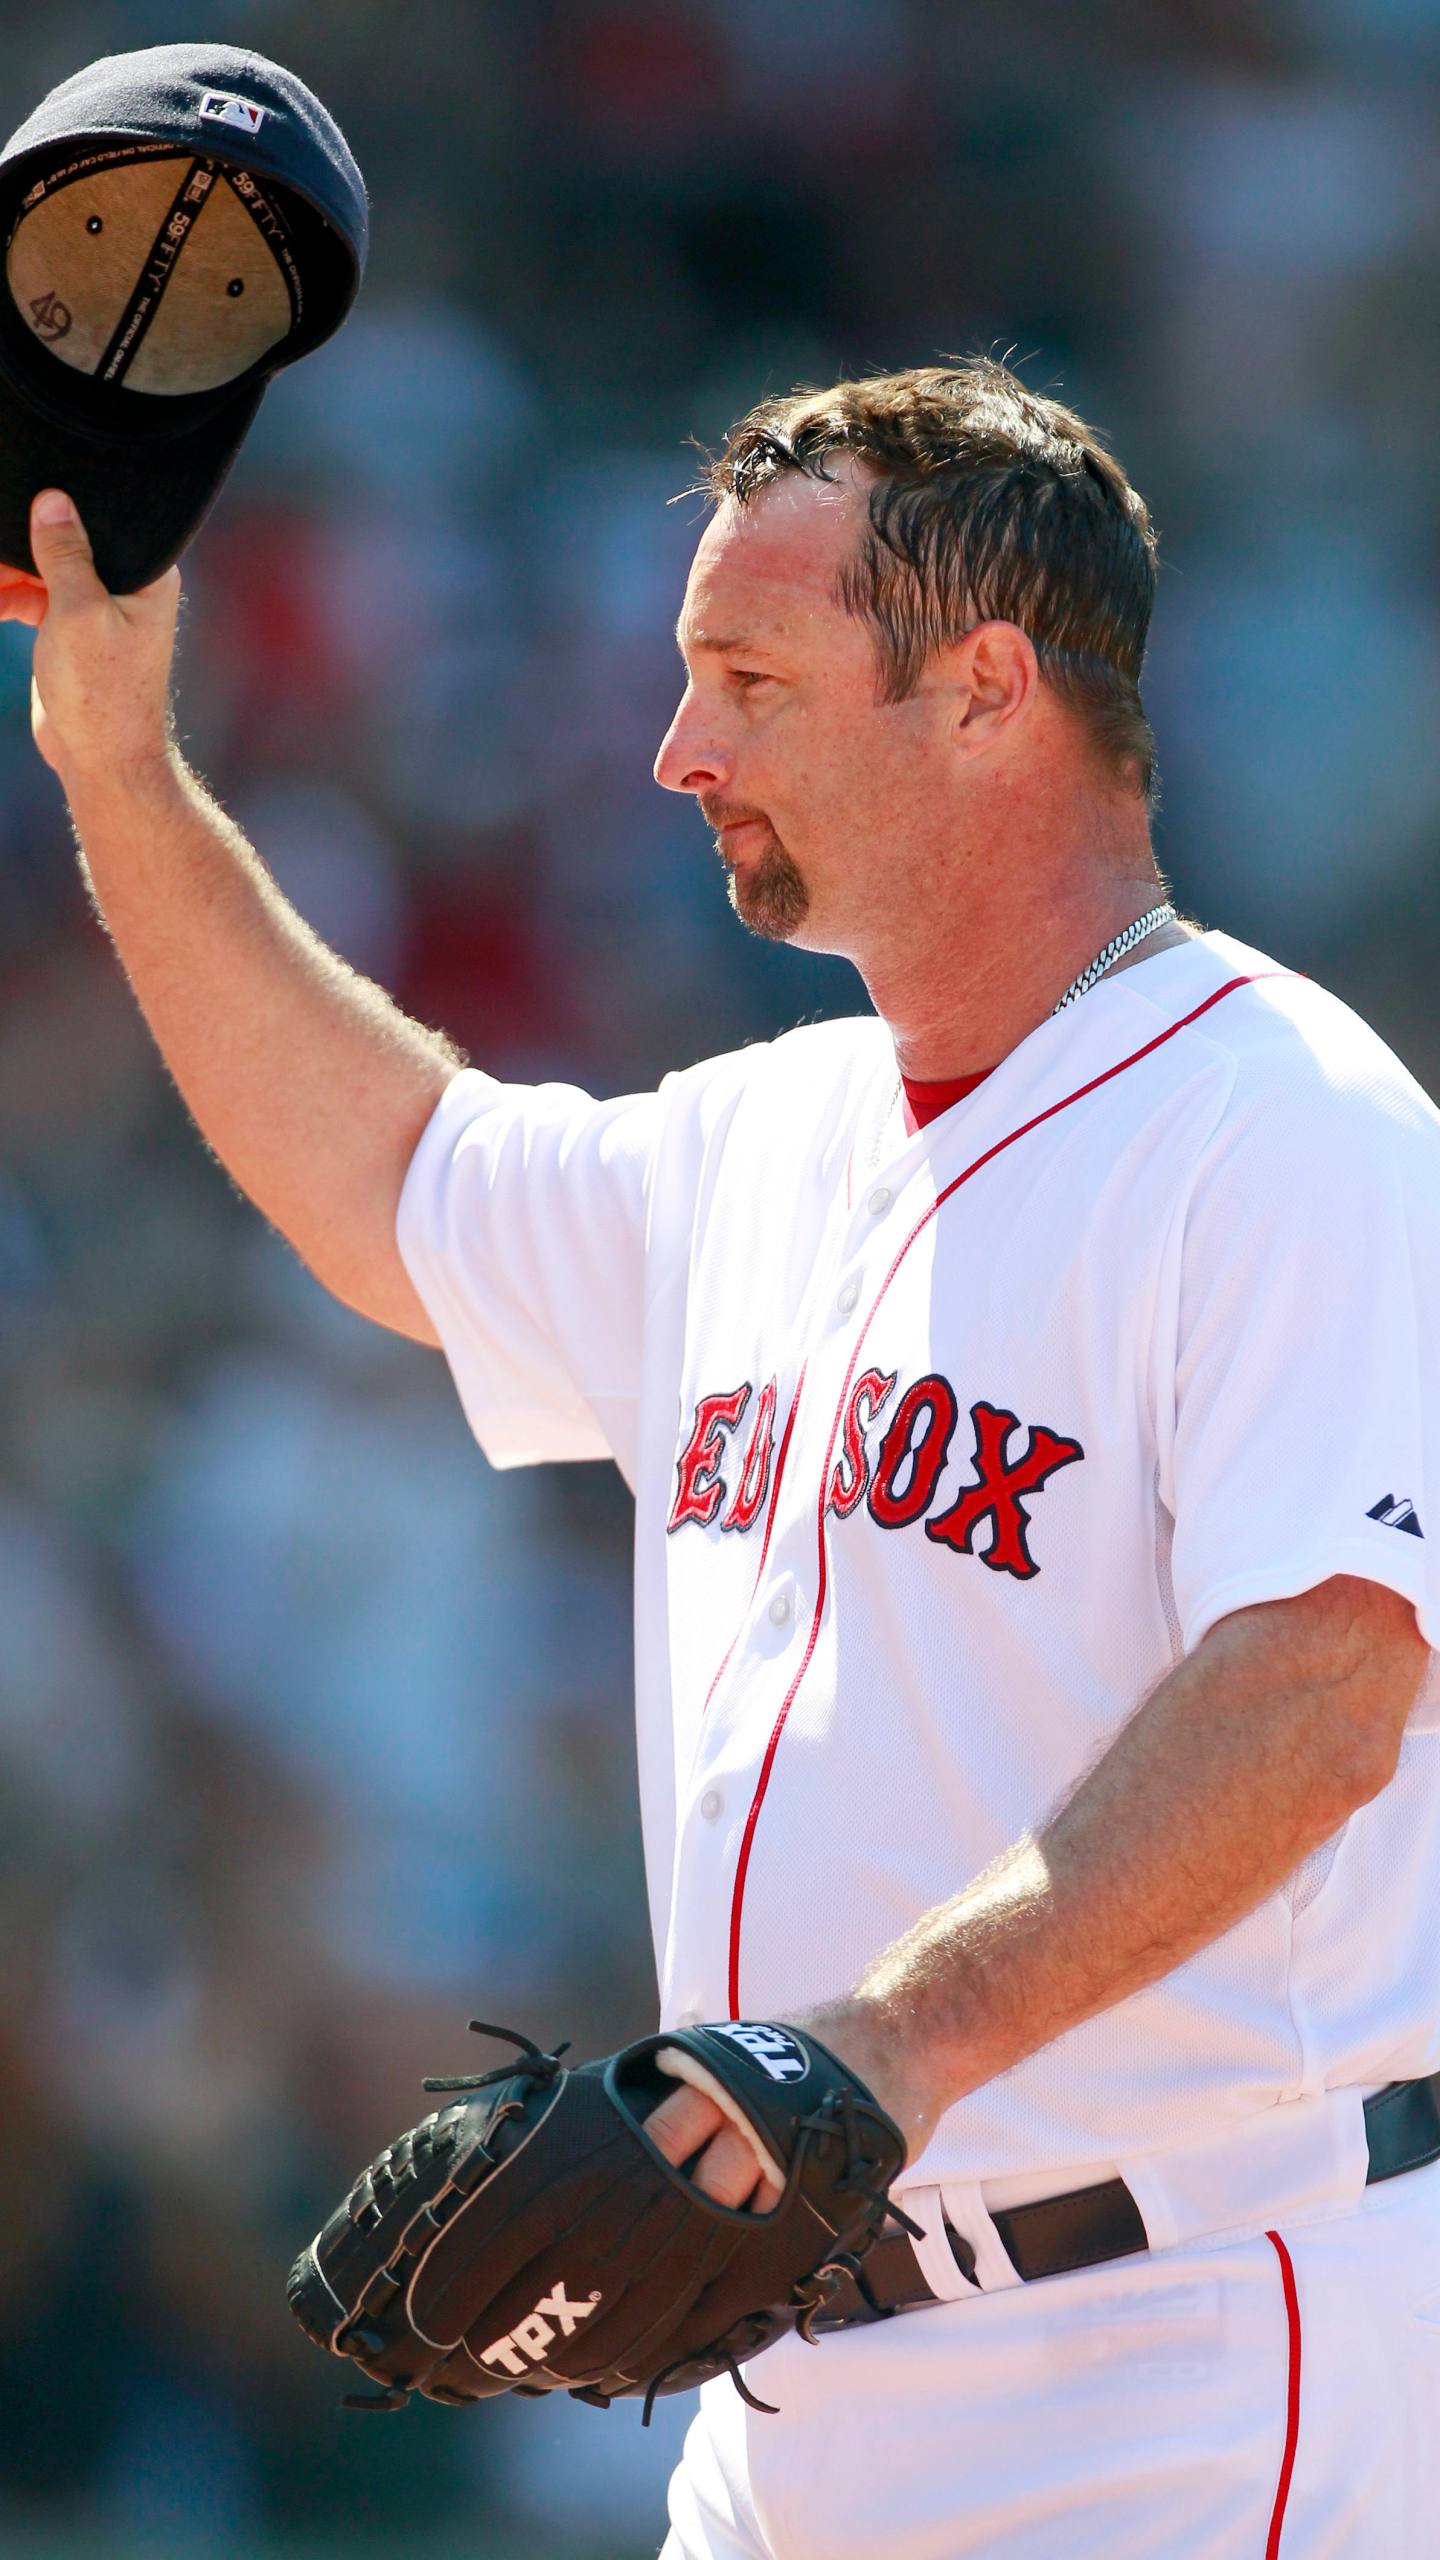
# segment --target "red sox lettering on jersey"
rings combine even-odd
[[[1025,1497],[1038,1494],[1056,1471],[1084,1457],[1080,1441],[1032,1424],[1022,1449],[1015,1441],[1024,1428],[1015,1412],[981,1399],[970,1405],[972,1475],[932,1511],[956,1429],[961,1404],[954,1386],[937,1372],[920,1377],[898,1398],[872,1461],[867,1448],[867,1430],[882,1419],[896,1394],[899,1372],[867,1368],[853,1384],[844,1409],[841,1447],[828,1480],[827,1510],[844,1520],[865,1501],[871,1520],[889,1531],[923,1521],[926,1537],[1025,1581],[1041,1569],[1030,1548]],[[738,1437],[754,1392],[750,1383],[698,1398],[676,1462],[676,1485],[666,1530],[719,1523],[722,1531],[750,1530],[761,1512],[773,1465],[777,1382],[772,1376],[760,1394],[747,1438]],[[728,1503],[724,1469],[728,1441],[743,1448]]]

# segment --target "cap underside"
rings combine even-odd
[[[213,503],[275,370],[330,335],[353,297],[358,272],[354,243],[284,178],[258,175],[209,139],[136,134],[82,130],[0,169],[0,561],[33,570],[28,518],[36,490],[54,485],[74,496],[90,534],[99,575],[111,591],[128,592],[159,575],[188,543]]]
[[[263,396],[263,379],[239,386],[220,414],[202,428],[156,442],[92,436],[39,413],[0,377],[0,560],[33,570],[29,536],[29,506],[36,490],[53,485],[71,494],[89,531],[100,576],[113,592],[128,592],[152,580],[175,558],[209,509]]]
[[[130,391],[165,397],[212,391],[237,380],[281,344],[299,318],[299,278],[276,202],[248,173],[187,152],[137,153],[100,150],[50,172],[28,192],[8,245],[5,276],[17,313],[34,339],[70,370]]]

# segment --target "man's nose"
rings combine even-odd
[[[653,769],[656,782],[671,791],[693,794],[725,788],[733,762],[707,722],[703,720],[693,695],[686,691],[659,749]]]

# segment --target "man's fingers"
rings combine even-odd
[[[678,2167],[693,2159],[692,2182],[711,2199],[736,2210],[750,2202],[756,2211],[770,2211],[779,2203],[784,2188],[760,2172],[755,2150],[709,2097],[683,2083],[646,2120],[646,2130],[666,2159]]]
[[[102,598],[107,593],[96,574],[89,540],[74,504],[63,492],[48,489],[37,496],[31,509],[31,543],[36,566],[51,598],[62,604],[78,604]]]
[[[693,2156],[726,2121],[721,2109],[705,2094],[685,2084],[681,2084],[645,2119],[645,2130],[667,2160],[677,2167]]]
[[[38,581],[27,581],[24,585],[0,583],[0,622],[7,621],[38,628],[44,619],[48,601],[46,590]]]
[[[733,2210],[748,2204],[760,2182],[760,2171],[754,2148],[736,2128],[727,2122],[708,2144],[690,2174],[693,2185],[714,2201]]]
[[[0,621],[13,621],[35,627],[43,620],[48,599],[43,582],[29,572],[6,563],[0,563]]]

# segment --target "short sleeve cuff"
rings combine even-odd
[[[1414,1606],[1421,1634],[1433,1650],[1440,1650],[1440,1607],[1430,1589],[1423,1554],[1412,1560],[1401,1534],[1393,1531],[1394,1549],[1379,1550],[1370,1540],[1337,1540],[1334,1545],[1305,1558],[1253,1567],[1212,1584],[1182,1611],[1182,1640],[1189,1655],[1217,1623],[1240,1609],[1295,1597],[1341,1574],[1374,1582],[1393,1590]]]

